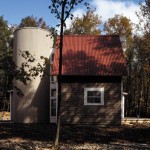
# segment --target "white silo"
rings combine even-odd
[[[44,123],[49,122],[49,90],[50,82],[49,77],[43,79],[42,80],[40,76],[38,76],[26,85],[25,85],[21,82],[17,80],[14,80],[14,85],[18,88],[23,92],[24,96],[22,97],[18,95],[15,89],[14,90],[12,102],[12,121],[18,123]],[[39,62],[41,61],[40,56],[43,56],[49,58],[50,56],[50,50],[53,46],[53,38],[51,38],[50,33],[50,32],[44,29],[32,27],[26,27],[18,29],[14,33],[14,49],[13,58],[16,65],[19,66],[25,61],[23,57],[19,55],[20,51],[29,51],[36,60],[35,63],[29,63],[34,66],[35,65]]]

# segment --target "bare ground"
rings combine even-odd
[[[87,127],[79,126],[61,126],[60,146],[56,149],[67,150],[108,150],[106,149],[115,150],[138,150],[136,149],[145,150],[150,150],[150,126],[144,125],[138,125],[136,124],[132,126],[126,126],[106,128],[102,128],[95,126],[91,127],[85,126]],[[0,123],[0,149],[3,150],[47,150],[52,149],[54,141],[55,136],[56,126],[49,124],[22,124],[4,123]]]

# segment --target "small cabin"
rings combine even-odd
[[[103,126],[117,125],[121,125],[121,107],[123,91],[122,77],[127,75],[127,70],[126,63],[123,52],[122,47],[119,36],[102,35],[98,36],[92,35],[69,35],[64,36],[62,56],[62,63],[61,100],[61,107],[60,112],[61,124],[70,124],[89,125],[91,124]],[[57,111],[58,93],[58,84],[57,80],[59,68],[59,49],[57,46],[54,51],[53,67],[51,68],[50,93],[50,122],[56,122]],[[59,38],[58,36],[56,43],[59,44]]]

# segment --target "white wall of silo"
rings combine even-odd
[[[50,80],[49,82],[49,77],[43,79],[42,80],[40,76],[38,76],[26,85],[25,85],[21,82],[17,80],[14,80],[14,85],[18,88],[23,92],[24,96],[22,97],[18,95],[15,89],[14,88],[14,92],[12,102],[12,121],[18,123],[44,123],[49,122],[49,86]],[[31,65],[35,66],[38,62],[42,63],[40,57],[41,56],[43,56],[49,58],[51,54],[50,50],[53,46],[53,38],[51,38],[50,33],[49,31],[39,28],[30,27],[26,27],[16,30],[14,33],[14,48],[13,59],[16,65],[19,67],[26,60],[21,56],[19,55],[21,50],[22,51],[28,51],[33,55],[36,60],[35,63],[31,63]]]

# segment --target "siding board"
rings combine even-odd
[[[121,82],[120,78],[116,79],[115,77],[110,80],[111,79],[107,80],[112,82],[102,82],[102,80],[94,79],[94,82],[88,82],[89,79],[86,76],[84,80],[82,77],[82,82],[77,82],[78,81],[80,81],[80,77],[76,79],[76,82],[74,80],[72,83],[72,78],[67,78],[67,80],[63,78],[62,87],[62,93],[61,112],[60,110],[61,116],[61,123],[64,124],[96,124],[102,126],[116,125],[120,125],[121,123]],[[104,87],[104,105],[102,106],[85,106],[84,103],[84,88],[88,88],[86,87]]]

